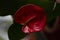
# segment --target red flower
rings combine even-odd
[[[16,23],[24,25],[22,28],[22,30],[24,33],[28,33],[35,32],[43,30],[44,27],[46,23],[46,14],[42,8],[36,5],[32,4],[28,4],[23,6],[15,13],[14,18],[14,19]]]

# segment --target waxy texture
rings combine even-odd
[[[36,5],[32,4],[28,4],[23,6],[19,9],[18,10],[15,14],[14,17],[15,22],[19,24],[22,24],[23,25],[22,30],[24,33],[30,33],[39,31],[43,30],[44,26],[45,28],[46,20],[46,14],[44,10],[40,7]]]

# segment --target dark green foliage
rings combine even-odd
[[[19,40],[27,35],[24,33],[23,33],[21,29],[22,29],[22,25],[14,23],[15,24],[12,24],[8,31],[9,39],[12,40]]]
[[[47,40],[47,39],[42,32],[36,32],[35,35],[37,40]]]

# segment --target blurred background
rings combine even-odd
[[[4,29],[8,28],[8,30],[4,31],[6,30],[1,29],[2,25],[1,27],[1,23],[0,25],[0,40],[5,40],[2,36],[6,37],[7,39],[6,34],[8,36],[8,40],[10,39],[11,40],[21,40],[19,39],[24,40],[29,40],[29,39],[32,40],[60,40],[60,0],[0,0],[0,16],[4,17],[2,16],[12,15],[12,17],[17,10],[18,9],[23,5],[27,4],[31,4],[29,3],[39,5],[41,7],[46,11],[47,18],[46,25],[43,31],[41,32],[33,33],[29,35],[24,34],[20,31],[19,27],[20,29],[20,25],[22,27],[21,25],[14,23],[10,25],[5,27],[6,26],[3,27]],[[52,10],[55,4],[56,1],[56,6],[54,10]],[[9,22],[10,23],[12,22],[10,21],[6,22],[7,24],[6,25],[8,25]],[[1,35],[3,32],[4,34],[5,35]],[[2,24],[3,25],[6,23]],[[16,28],[16,26],[17,26],[17,27]],[[27,37],[24,37],[25,36]],[[25,39],[22,39],[23,38]],[[28,38],[28,39],[27,39],[27,38]]]

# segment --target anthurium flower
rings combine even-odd
[[[25,5],[21,7],[19,8],[21,9],[17,9],[19,10],[15,13],[14,18],[15,22],[19,24],[22,24],[23,25],[22,30],[24,33],[30,33],[39,31],[43,30],[44,27],[46,23],[46,14],[44,10],[42,10],[44,9],[36,5],[32,4],[28,4],[26,5]]]

